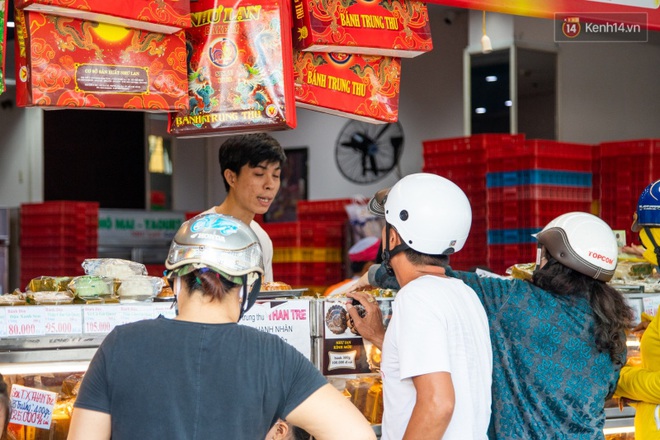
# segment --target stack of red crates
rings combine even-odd
[[[535,261],[536,241],[533,235],[553,219],[562,214],[573,211],[590,212],[592,200],[592,145],[542,140],[526,140],[520,143],[507,145],[502,148],[489,149],[488,170],[486,177],[488,208],[488,266],[498,273],[502,273],[513,264]]]
[[[423,142],[423,156],[424,162],[423,171],[440,175],[453,181],[465,192],[470,202],[472,210],[472,224],[469,237],[463,249],[451,257],[451,266],[457,269],[465,270],[478,266],[488,266],[488,249],[487,245],[488,229],[487,197],[485,176],[488,168],[489,152],[493,149],[503,150],[509,146],[521,144],[524,140],[524,136],[520,135],[494,134],[481,134],[472,136],[433,140]]]
[[[273,264],[274,279],[289,284],[295,288],[307,288],[322,292],[327,286],[345,279],[342,261],[346,226],[348,219],[345,206],[351,203],[352,199],[331,199],[333,200],[299,201],[297,206],[298,222],[263,223],[262,225],[272,240],[274,249]]]
[[[471,231],[464,248],[450,259],[453,268],[464,270],[477,266],[486,266],[497,273],[502,273],[513,264],[534,261],[536,244],[532,235],[558,215],[571,211],[590,212],[592,199],[592,146],[541,140],[526,140],[524,135],[494,134],[482,134],[467,137],[437,140],[424,142],[424,171],[447,177],[464,190],[472,206],[473,216]]]
[[[97,258],[98,232],[98,214],[99,204],[95,202],[63,201],[51,201],[42,203],[22,204],[20,208],[20,277],[22,286],[26,286],[32,278],[43,276],[74,276],[85,274],[81,265],[86,258]]]
[[[629,231],[640,194],[650,183],[660,179],[660,139],[643,139],[602,143],[598,146],[600,157],[600,214],[602,219],[614,229],[619,229]]]

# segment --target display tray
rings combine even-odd
[[[289,298],[297,298],[301,296],[303,292],[307,291],[307,288],[303,288],[301,289],[281,290],[267,291],[263,291],[259,292],[257,299],[266,299]]]

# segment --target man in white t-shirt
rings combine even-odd
[[[267,212],[279,190],[281,183],[280,178],[282,166],[286,160],[285,153],[278,141],[266,133],[231,136],[219,148],[219,161],[227,195],[224,201],[218,206],[208,209],[206,213],[213,212],[232,216],[248,224],[257,236],[262,247],[264,267],[264,282],[273,282],[272,262],[273,256],[273,246],[270,237],[254,219],[256,214],[263,214]]]
[[[382,319],[374,299],[366,292],[354,292],[347,295],[361,302],[367,313],[362,320],[354,307],[349,306],[349,312],[362,336],[382,348],[381,371],[383,382],[384,409],[382,427],[382,440],[419,439],[486,439],[491,411],[492,355],[487,315],[475,292],[460,280],[447,277],[444,268],[448,255],[460,250],[466,241],[471,223],[471,209],[467,198],[461,189],[449,180],[433,174],[420,173],[404,177],[392,187],[382,205],[370,206],[373,211],[385,216],[386,225],[383,231],[383,264],[393,273],[401,287],[394,300],[391,320],[385,332],[380,324],[372,321]]]

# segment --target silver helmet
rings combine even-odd
[[[258,238],[249,226],[234,217],[213,213],[202,213],[183,223],[177,232],[171,244],[165,265],[171,274],[181,276],[195,269],[208,268],[220,274],[225,278],[237,284],[243,284],[243,313],[253,305],[260,288],[260,279],[264,272],[262,251]],[[246,296],[246,290],[249,285],[254,285],[251,293]]]

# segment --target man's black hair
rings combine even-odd
[[[264,161],[269,164],[274,163],[284,164],[286,160],[284,151],[279,142],[267,133],[258,133],[254,134],[237,135],[229,138],[219,147],[219,161],[226,191],[229,191],[229,184],[224,176],[224,172],[227,168],[238,175],[242,167],[246,164],[253,168]]]

